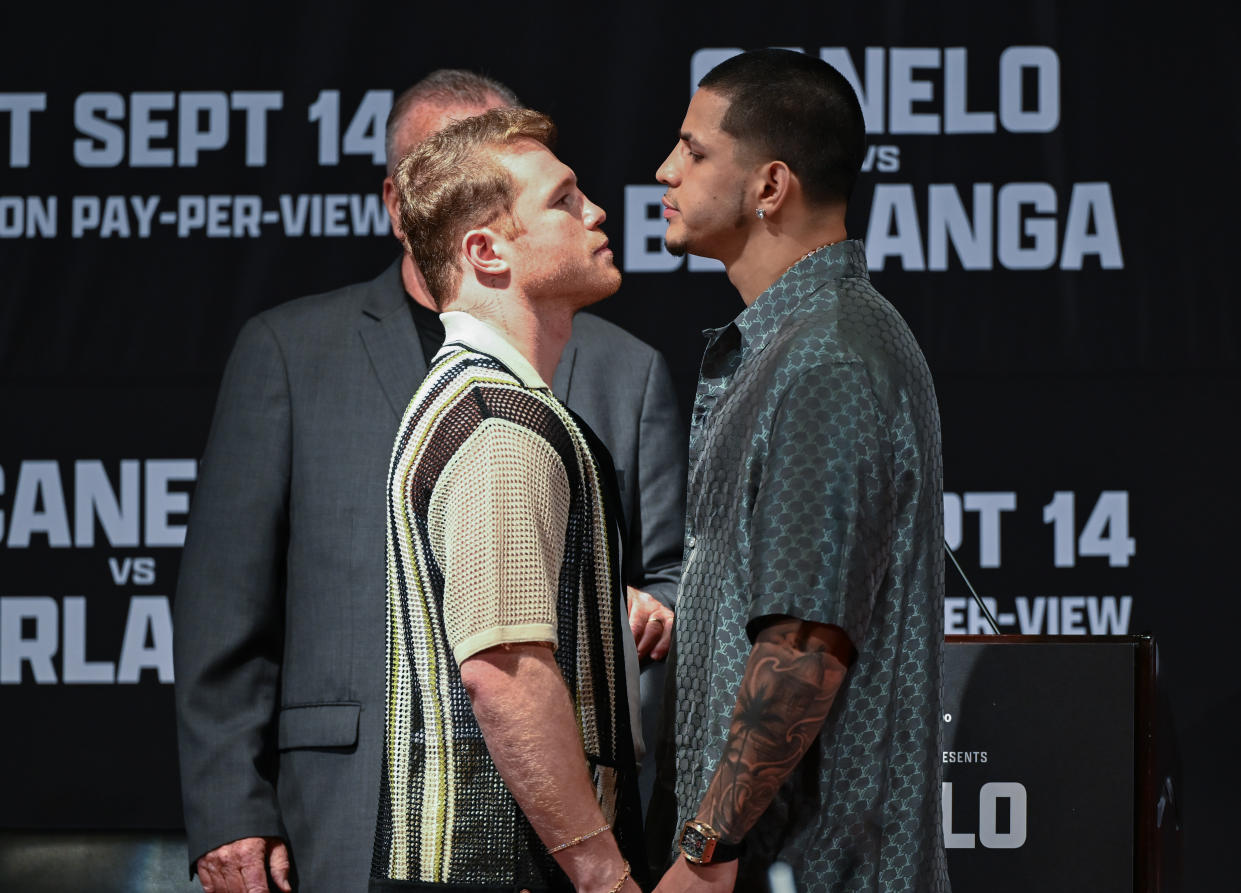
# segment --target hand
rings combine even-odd
[[[734,890],[739,866],[738,860],[706,865],[698,865],[691,863],[686,859],[678,856],[656,887],[654,893],[730,893]]]
[[[269,866],[272,880],[281,891],[291,893],[292,888],[289,879],[290,861],[286,844],[279,838],[250,837],[237,840],[210,851],[197,860],[197,873],[205,893],[266,893],[269,889],[267,878]]]
[[[667,656],[671,644],[674,615],[673,611],[665,606],[649,594],[630,586],[627,587],[629,614],[629,622],[640,658],[649,657],[654,660],[660,660]]]

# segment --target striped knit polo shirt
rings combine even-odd
[[[638,865],[642,843],[627,684],[626,637],[633,643],[622,608],[614,508],[615,477],[605,448],[553,394],[527,360],[496,330],[466,313],[443,313],[447,339],[405,412],[391,456],[387,507],[387,689],[384,751],[371,886],[377,890],[459,885],[460,889],[573,889],[516,805],[492,761],[460,678],[459,663],[495,644],[549,642],[570,694],[599,802],[628,860]]]

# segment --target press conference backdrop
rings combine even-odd
[[[32,3],[6,10],[0,58],[0,415],[0,759],[7,768],[0,828],[175,829],[180,823],[172,713],[171,607],[188,510],[222,365],[244,319],[280,301],[375,276],[398,254],[380,200],[384,119],[394,93],[437,66],[470,67],[498,77],[561,125],[560,153],[602,207],[626,282],[598,311],[664,351],[687,412],[706,327],[726,323],[742,306],[717,265],[664,253],[654,170],[672,147],[694,82],[714,64],[742,47],[786,46],[828,59],[858,88],[870,143],[849,216],[850,234],[865,239],[873,279],[912,325],[935,375],[944,428],[946,537],[1007,634],[1156,634],[1185,772],[1172,812],[1184,825],[1186,889],[1212,889],[1235,877],[1230,856],[1238,798],[1230,722],[1241,706],[1231,646],[1241,614],[1234,566],[1239,488],[1234,471],[1241,390],[1234,269],[1239,235],[1238,13],[1222,4],[1072,3],[887,3],[670,6],[635,2],[608,6],[301,4],[289,16],[260,4],[67,9]],[[983,621],[954,576],[945,608],[947,633],[982,633]]]

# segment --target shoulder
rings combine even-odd
[[[580,312],[574,317],[573,332],[568,345],[597,352],[603,355],[612,355],[643,359],[648,364],[657,354],[655,349],[619,326],[589,312]]]
[[[410,432],[410,440],[425,443],[431,451],[442,456],[455,455],[469,442],[468,454],[504,449],[503,444],[541,442],[548,449],[564,452],[571,450],[570,421],[565,410],[549,392],[530,389],[494,358],[468,349],[462,349],[442,357],[424,379],[410,404],[402,428]]]
[[[770,343],[765,359],[778,390],[794,392],[808,402],[825,399],[841,400],[845,394],[859,395],[859,399],[873,399],[893,412],[910,392],[933,398],[933,386],[925,358],[913,334],[897,310],[864,279],[841,281],[836,291],[815,293],[785,324]]]
[[[480,420],[495,418],[538,430],[546,425],[548,417],[558,417],[559,402],[547,391],[527,387],[518,376],[497,359],[468,347],[463,347],[446,354],[433,366],[419,387],[419,397],[424,400],[446,399],[453,407],[465,407]]]
[[[295,331],[326,326],[334,328],[343,322],[356,319],[365,309],[380,315],[404,308],[404,297],[398,273],[391,267],[372,280],[348,284],[334,289],[293,299],[259,313],[255,318],[276,331]]]
[[[349,286],[332,292],[295,299],[265,310],[249,318],[240,329],[231,352],[235,362],[244,362],[255,356],[280,356],[286,364],[302,357],[320,357],[339,348],[343,336],[354,331],[360,311],[359,299]]]
[[[897,310],[864,278],[847,278],[826,283],[809,295],[782,324],[769,345],[773,360],[799,367],[817,364],[852,363],[870,364],[905,358],[901,355],[918,349],[908,326]]]
[[[572,385],[569,396],[569,405],[576,411],[583,412],[593,427],[598,420],[591,414],[591,401],[609,405],[618,400],[618,395],[627,395],[636,398],[654,385],[657,390],[670,385],[665,359],[656,349],[618,326],[592,314],[578,313],[574,321],[573,334],[565,349],[560,363],[569,365],[572,371]],[[558,368],[558,377],[564,371]]]
[[[312,364],[345,354],[356,341],[358,327],[368,320],[381,322],[393,313],[408,312],[397,266],[392,266],[372,280],[347,285],[327,291],[290,300],[260,312],[247,320],[237,336],[233,351],[234,357],[275,351],[289,361],[299,357]]]
[[[866,277],[845,278],[837,284],[839,317],[842,334],[855,340],[869,343],[875,341],[890,342],[894,339],[907,339],[912,337],[908,325],[895,306],[882,295]]]
[[[364,290],[364,283],[355,283],[325,292],[299,297],[280,304],[259,313],[257,317],[275,327],[335,316],[348,311],[358,309]]]

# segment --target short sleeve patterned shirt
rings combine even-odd
[[[862,243],[850,240],[820,250],[795,265],[729,325],[710,333],[693,410],[685,565],[677,605],[677,798],[680,823],[693,818],[723,753],[755,621],[776,614],[842,627],[859,652],[819,737],[747,837],[738,889],[760,889],[756,880],[775,859],[791,864],[799,891],[947,891],[940,821],[939,706],[942,650],[943,538],[940,428],[936,398],[926,362],[906,323],[869,282]]]

